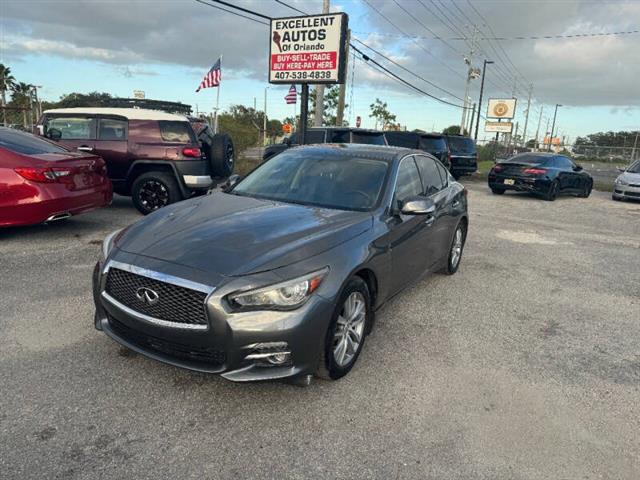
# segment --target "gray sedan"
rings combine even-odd
[[[308,381],[312,375],[335,380],[351,371],[374,324],[375,312],[386,301],[429,272],[455,273],[460,264],[468,228],[466,191],[433,156],[402,148],[337,144],[293,148],[269,160],[225,192],[219,192],[170,205],[105,238],[103,256],[94,270],[95,326],[120,344],[157,360],[188,369],[219,374],[230,380],[239,381],[285,378]]]
[[[630,199],[640,200],[640,160],[637,160],[619,175],[615,182],[612,197],[615,200]]]

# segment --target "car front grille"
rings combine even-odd
[[[144,350],[164,354],[176,359],[185,360],[203,363],[213,367],[222,367],[226,361],[226,355],[224,351],[208,347],[203,347],[183,344],[158,338],[146,334],[127,326],[109,315],[109,325],[113,332],[122,339]]]
[[[200,325],[207,325],[207,318],[205,308],[206,293],[154,279],[113,267],[109,269],[106,284],[106,293],[126,306],[142,314],[158,319],[179,324]],[[146,287],[156,293],[158,297],[155,304],[150,304],[138,298],[137,293],[141,287]]]
[[[640,184],[629,184],[630,187],[635,188],[640,188]]]
[[[623,193],[627,196],[636,197],[640,198],[640,193],[638,192],[633,192],[627,191]]]

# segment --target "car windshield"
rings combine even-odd
[[[629,167],[628,168],[626,171],[630,173],[640,173],[640,160],[638,160]]]
[[[16,153],[27,155],[33,155],[55,153],[68,153],[67,149],[40,138],[34,135],[9,128],[0,128],[0,146]]]
[[[548,161],[549,157],[540,155],[522,154],[524,155],[517,155],[500,163],[526,164],[535,165],[542,165]]]
[[[446,144],[444,138],[438,137],[420,137],[419,149],[431,152],[436,151],[446,151]]]
[[[375,207],[379,200],[388,170],[388,163],[384,161],[359,157],[353,157],[346,154],[329,154],[325,151],[317,152],[294,149],[283,153],[260,166],[244,179],[232,190],[232,194],[275,200],[284,202],[346,210],[368,211]]]
[[[476,153],[476,149],[474,141],[472,139],[464,137],[448,137],[449,148],[453,154],[472,154]]]

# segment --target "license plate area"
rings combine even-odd
[[[505,179],[504,182],[505,185],[515,185],[515,180],[513,179]]]

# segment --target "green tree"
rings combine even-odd
[[[114,97],[108,93],[94,91],[86,94],[74,92],[62,96],[54,108],[92,107],[104,107],[109,105],[109,103]]]
[[[375,128],[376,130],[378,127],[378,123],[380,123],[382,130],[385,130],[390,124],[396,120],[396,115],[391,113],[386,102],[382,102],[379,98],[376,98],[375,102],[370,105],[371,112],[369,116],[376,119]]]
[[[2,103],[3,111],[3,125],[6,126],[7,124],[7,119],[6,114],[7,112],[5,108],[3,108],[7,106],[6,97],[6,93],[12,88],[15,83],[15,78],[11,73],[11,69],[3,64],[0,63],[0,91]]]
[[[23,123],[25,130],[28,128],[27,116],[27,112],[30,106],[33,92],[33,85],[22,82],[16,82],[12,87],[12,93],[13,91],[12,99],[14,104],[18,107],[22,109]]]
[[[444,129],[442,133],[452,135],[456,135],[460,134],[460,126],[458,125],[452,125]],[[465,128],[464,132],[464,135],[468,135],[468,131]]]
[[[335,85],[325,89],[323,100],[323,126],[336,126],[337,116],[337,110],[339,95],[339,85]],[[308,125],[313,125],[313,119],[315,115],[316,103],[316,92],[314,88],[309,94],[310,104],[310,108],[308,121]],[[345,127],[348,122],[343,122]],[[345,105],[345,109],[349,106]]]

